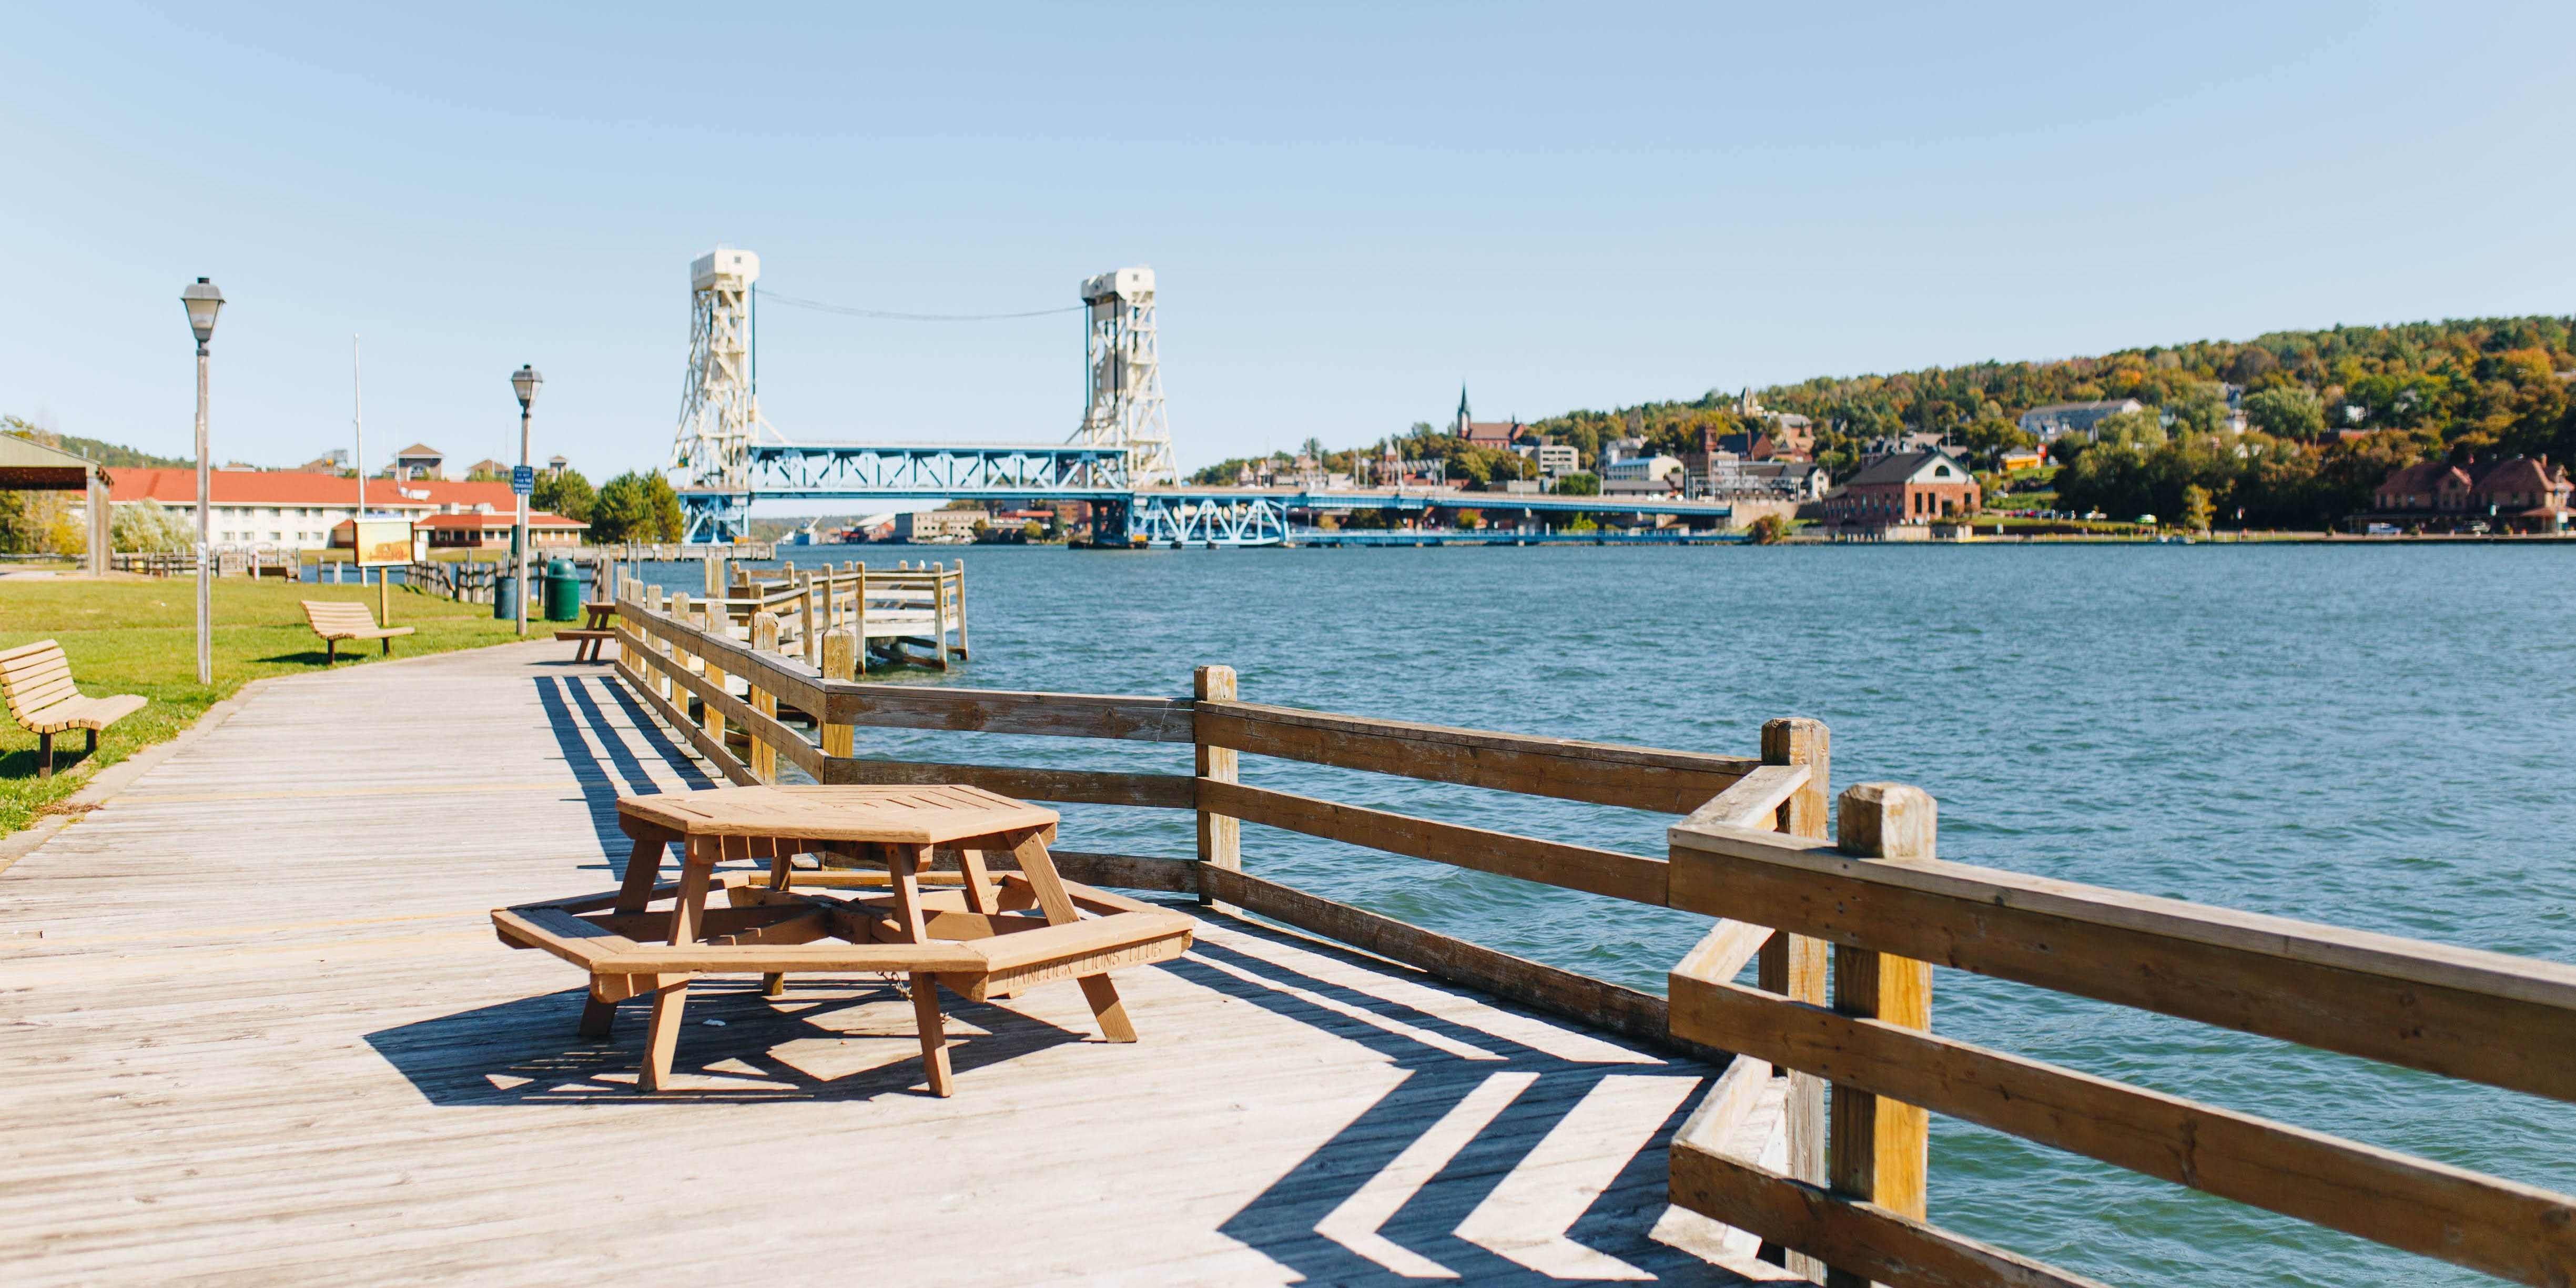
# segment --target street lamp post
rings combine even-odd
[[[529,494],[514,487],[516,506],[514,544],[518,590],[516,609],[518,634],[523,637],[527,634],[529,613]],[[530,411],[533,399],[542,383],[542,376],[530,365],[525,364],[510,377],[523,412],[519,468],[523,470],[530,468]]]
[[[196,340],[197,393],[195,445],[197,459],[196,640],[198,679],[201,684],[211,684],[211,624],[210,469],[208,435],[208,345],[224,297],[207,277],[200,277],[182,290],[182,302]]]

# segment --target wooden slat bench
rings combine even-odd
[[[145,698],[134,695],[93,698],[81,696],[73,683],[64,651],[56,641],[49,639],[0,652],[0,691],[4,691],[11,715],[21,727],[40,735],[40,778],[50,779],[53,767],[53,734],[78,729],[87,731],[86,754],[96,752],[98,732],[148,704]]]
[[[300,601],[313,630],[326,642],[326,668],[336,662],[336,645],[337,641],[374,639],[383,641],[383,653],[389,655],[391,638],[413,634],[414,627],[384,627],[378,625],[373,615],[363,604],[344,601]]]

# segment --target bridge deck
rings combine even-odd
[[[1663,1146],[1709,1071],[1519,1013],[1388,964],[1239,920],[1210,916],[1186,960],[1121,975],[1143,1043],[1102,1045],[1069,983],[999,1005],[954,1005],[959,1096],[943,1102],[918,1091],[908,1004],[853,982],[760,999],[751,980],[704,986],[679,1049],[683,1090],[647,1101],[632,1090],[641,1007],[604,1043],[577,1039],[578,982],[560,962],[494,942],[489,907],[611,884],[615,795],[707,782],[601,671],[538,643],[282,680],[0,877],[0,1134],[0,1277],[14,1284],[236,1282],[1026,1282],[1071,1278],[1168,1283],[1380,1283],[1453,1273],[1474,1284],[1620,1278],[1735,1282],[1704,1260],[1714,1228],[1666,1208]]]

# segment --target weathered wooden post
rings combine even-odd
[[[776,783],[776,750],[759,729],[749,729],[750,745],[750,767],[755,778],[764,783]],[[751,619],[752,648],[757,652],[778,656],[780,621],[774,614],[763,610],[754,613]],[[777,699],[774,693],[761,686],[759,672],[753,671],[745,673],[748,694],[752,706],[763,715],[775,718],[777,711]]]
[[[1926,1217],[1928,1158],[1928,1114],[1922,1108],[1839,1085],[1832,1091],[1828,1186],[1837,1194],[1867,1201],[1917,1221]],[[1936,857],[1937,803],[1922,789],[1895,783],[1856,783],[1841,795],[1836,846],[1848,854],[1877,859],[1926,859]],[[1931,968],[1927,962],[1837,945],[1833,950],[1833,1008],[1841,1013],[1919,1030],[1930,1028]],[[1827,1288],[1864,1288],[1869,1278],[1837,1269],[1827,1272]]]
[[[962,556],[955,563],[953,600],[958,641],[956,652],[960,661],[972,661],[968,645],[967,609]]]
[[[716,598],[722,593],[721,571],[721,561],[711,543],[705,550],[703,556],[703,587],[704,595],[709,598]]]
[[[846,630],[835,630],[826,635],[823,642],[822,674],[826,681],[848,681],[854,676],[854,660],[858,652],[856,636]],[[816,721],[822,752],[829,757],[847,758],[854,755],[854,725],[825,723],[827,711],[812,712]]]
[[[1197,858],[1206,865],[1240,872],[1240,821],[1234,817],[1213,813],[1201,805],[1196,816]],[[1213,746],[1194,720],[1195,768],[1198,779],[1227,783],[1238,782],[1238,753],[1235,749]],[[1231,666],[1214,665],[1197,667],[1194,673],[1194,699],[1199,702],[1230,702],[1238,699],[1238,675]],[[1233,911],[1233,907],[1210,899],[1202,890],[1200,903],[1225,911]]]
[[[818,574],[811,569],[802,571],[803,593],[801,604],[801,649],[808,664],[819,667],[821,662],[821,645],[815,598],[817,591]]]
[[[652,586],[648,593],[648,607],[655,615],[663,615],[676,605],[676,596],[667,596],[664,587]],[[650,678],[657,691],[668,701],[676,701],[674,684],[669,678],[666,667],[656,665]],[[670,666],[679,666],[679,654],[675,644],[659,635],[648,636],[648,647],[672,660]]]
[[[857,585],[854,592],[853,625],[852,629],[856,639],[855,667],[857,675],[863,677],[867,668],[867,569],[864,562],[853,562]]]
[[[1811,767],[1810,779],[1779,809],[1775,827],[1785,834],[1821,840],[1828,835],[1830,794],[1830,734],[1824,722],[1803,717],[1767,720],[1761,734],[1762,759],[1769,764],[1803,764]],[[1821,1187],[1827,1182],[1827,1102],[1825,1080],[1811,1073],[1789,1071],[1784,1130],[1788,1148],[1785,1174]],[[1821,939],[1784,934],[1774,934],[1757,956],[1757,984],[1761,989],[1821,1006],[1827,1001],[1827,943]],[[1813,1278],[1825,1269],[1819,1260],[1766,1243],[1763,1258]]]
[[[930,580],[933,592],[934,617],[932,638],[939,667],[944,672],[950,668],[950,650],[947,639],[949,629],[948,618],[947,578],[944,566],[934,563],[931,567]]]

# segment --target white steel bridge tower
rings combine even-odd
[[[693,293],[691,351],[676,437],[666,469],[676,486],[740,494],[751,486],[750,446],[755,433],[764,426],[757,403],[752,288],[760,270],[757,255],[745,250],[720,248],[696,259],[690,267]]]
[[[1130,486],[1177,485],[1160,380],[1156,335],[1155,280],[1151,267],[1121,268],[1083,281],[1080,298],[1087,306],[1087,405],[1082,424],[1071,442],[1085,446],[1118,448],[1126,453]]]

